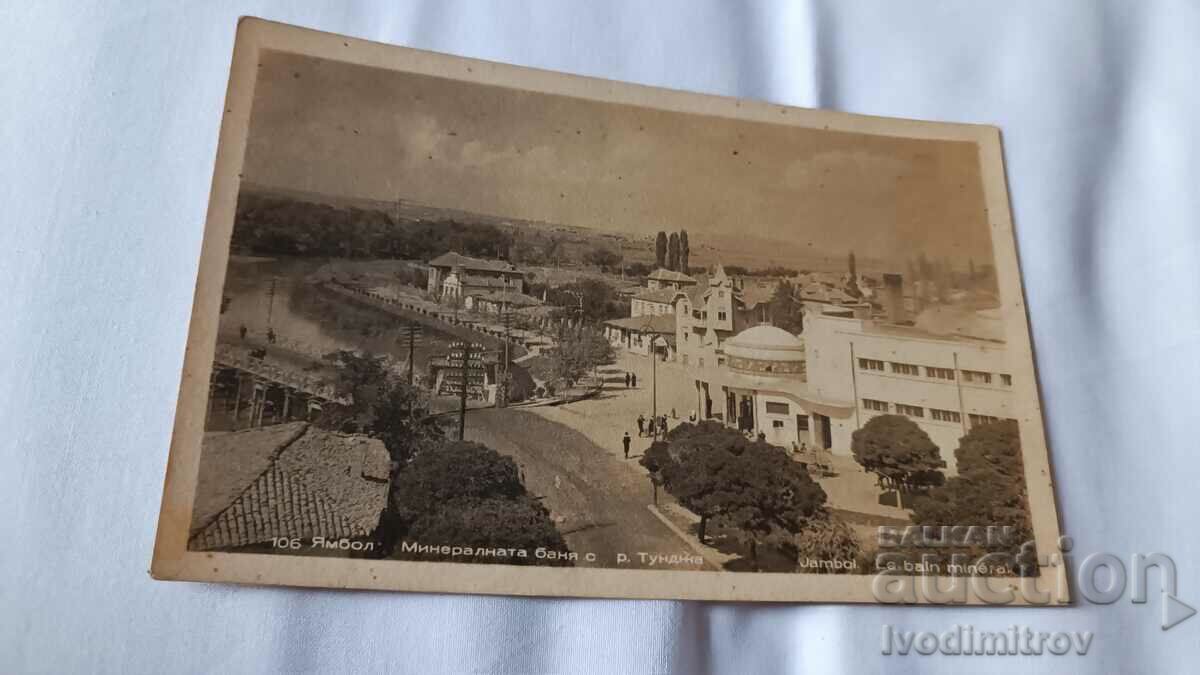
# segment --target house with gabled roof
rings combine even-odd
[[[345,550],[365,550],[387,504],[391,467],[389,454],[381,441],[361,435],[337,433],[319,429],[303,421],[206,436],[203,442],[188,544],[190,551],[268,551],[281,540],[299,539],[302,547],[314,546],[313,542],[345,542]]]

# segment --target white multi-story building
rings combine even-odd
[[[868,306],[844,307],[813,303],[808,305],[803,338],[766,323],[750,327],[722,342],[702,364],[696,363],[690,371],[695,379],[697,409],[702,419],[715,419],[784,447],[823,448],[844,456],[851,453],[852,434],[876,414],[895,414],[909,416],[938,446],[951,474],[955,472],[953,451],[971,426],[1016,417],[1012,392],[1013,382],[999,320],[982,313],[944,309],[934,318],[942,330],[935,332],[904,322],[869,317]],[[900,311],[889,307],[889,317],[895,319]],[[679,343],[681,359],[688,348]],[[894,293],[884,302],[896,300]]]

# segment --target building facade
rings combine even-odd
[[[852,434],[874,416],[884,414],[904,415],[916,423],[938,446],[951,474],[955,472],[954,452],[961,437],[974,425],[1015,418],[1012,377],[1003,341],[958,334],[934,334],[909,325],[890,324],[882,317],[871,319],[852,309],[814,304],[807,313],[803,338],[768,324],[753,326],[723,341],[705,360],[689,370],[695,381],[696,407],[702,419],[714,419],[783,447],[825,449],[840,455],[851,455]],[[686,349],[679,345],[681,360]]]
[[[430,261],[427,288],[428,292],[440,298],[462,299],[468,294],[474,292],[498,292],[525,293],[524,273],[509,262],[498,260],[484,260],[462,255],[455,252],[448,252]]]

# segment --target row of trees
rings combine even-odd
[[[690,248],[688,234],[685,229],[668,234],[662,230],[656,235],[655,253],[657,267],[687,273],[689,269],[690,255]]]
[[[1018,425],[1014,419],[974,426],[960,440],[955,452],[958,474],[947,480],[941,471],[946,465],[936,445],[911,419],[897,415],[881,415],[873,418],[852,436],[852,452],[859,464],[879,477],[880,484],[896,491],[898,504],[902,493],[912,493],[913,524],[925,526],[989,525],[1011,528],[1012,537],[1003,550],[1015,556],[1017,572],[1028,573],[1034,569],[1033,561],[1022,559],[1020,545],[1032,539],[1032,534]],[[945,547],[937,551],[939,560],[948,560],[952,554],[965,554],[972,560],[990,549],[978,546]],[[925,549],[908,552],[915,555],[932,553]]]
[[[446,219],[416,222],[398,222],[389,214],[380,210],[338,207],[290,198],[244,192],[239,196],[232,239],[233,248],[258,255],[281,255],[356,258],[428,259],[449,250],[456,250],[468,255],[507,258],[512,244],[512,235],[497,226]]]

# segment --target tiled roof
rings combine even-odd
[[[684,273],[663,268],[659,268],[649,275],[647,279],[681,283],[696,283],[696,279]]]
[[[276,537],[338,539],[368,536],[376,527],[387,500],[390,468],[389,455],[380,441],[363,436],[325,432],[301,422],[211,436],[204,440],[189,546],[193,550],[229,549],[267,542]]]
[[[447,252],[435,258],[429,262],[429,266],[450,268],[461,267],[467,270],[479,271],[520,273],[511,263],[500,260],[485,260],[462,255],[455,252]]]

